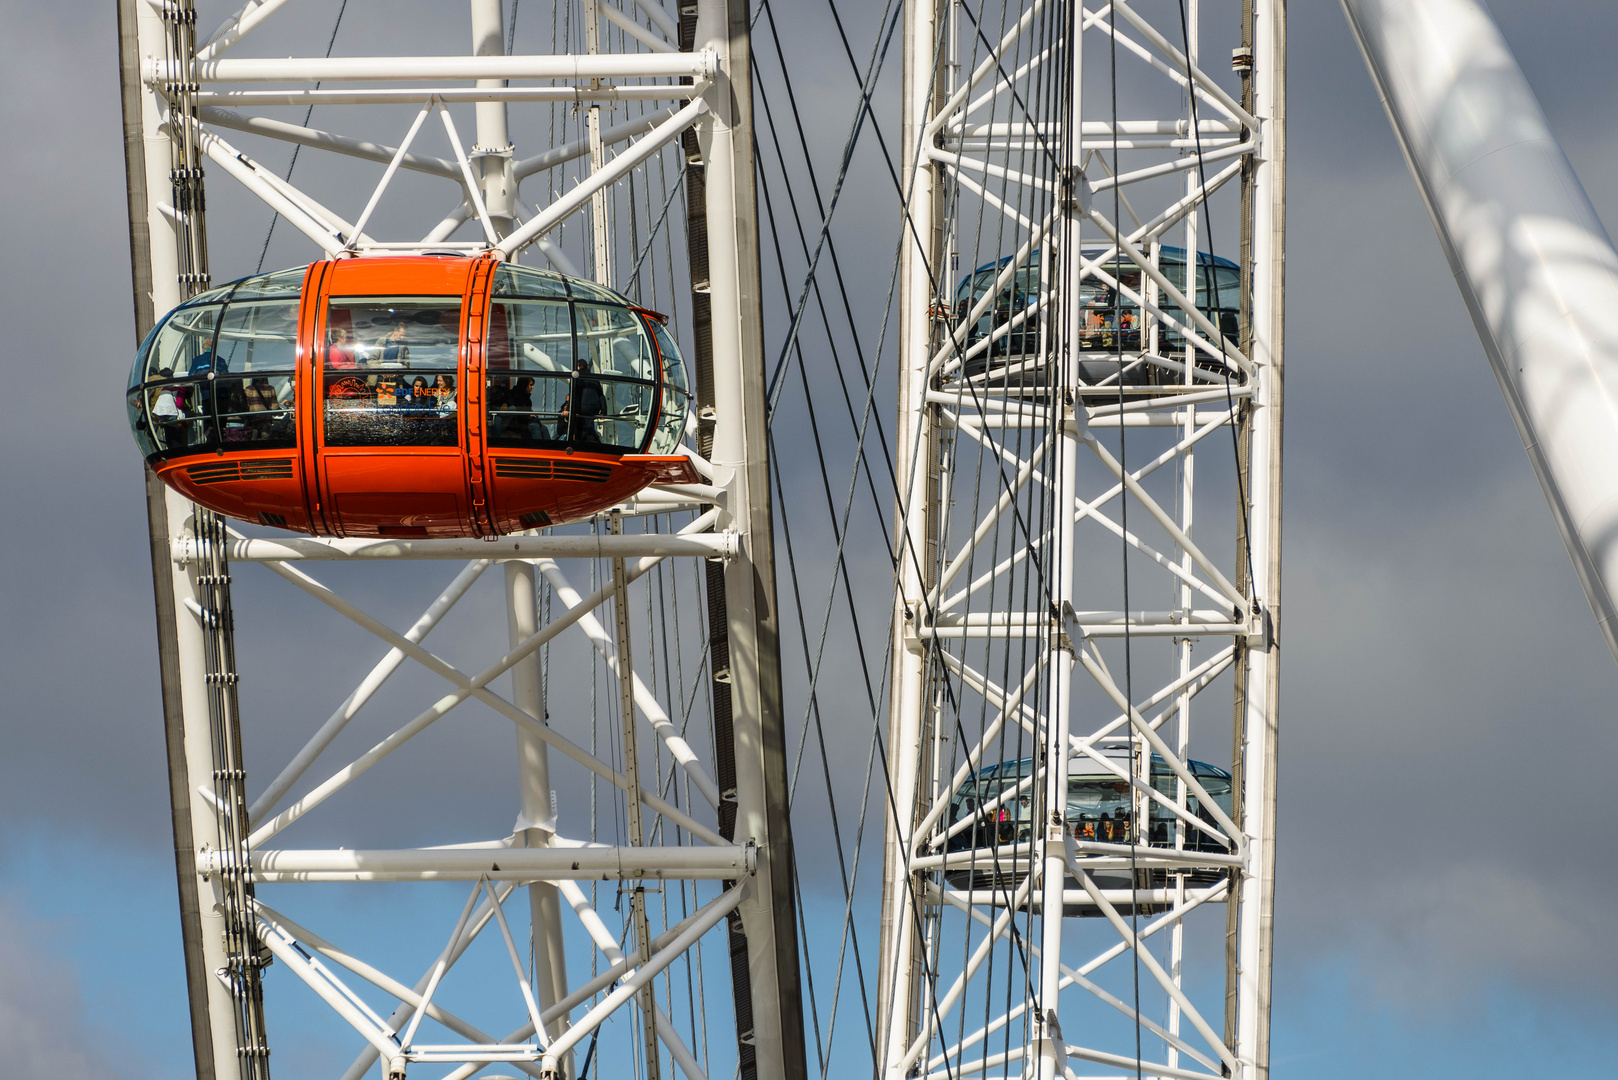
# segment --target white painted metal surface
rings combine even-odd
[[[246,896],[236,934],[276,961],[264,1014],[273,1046],[278,1005],[289,993],[311,994],[354,1032],[357,1056],[330,1063],[330,1076],[448,1074],[461,1079],[496,1061],[533,1076],[572,1077],[588,1052],[594,1073],[793,1079],[804,1075],[790,841],[784,827],[779,678],[765,462],[746,4],[706,0],[673,13],[651,0],[626,8],[558,0],[563,9],[597,11],[591,54],[506,54],[507,26],[501,0],[471,0],[467,55],[322,55],[334,11],[254,0],[212,33],[197,35],[191,2],[119,3],[137,299],[142,327],[208,284],[201,210],[180,213],[173,163],[182,146],[217,186],[234,180],[306,239],[302,258],[374,256],[432,250],[517,258],[530,243],[556,267],[609,282],[616,237],[608,218],[654,181],[673,189],[687,167],[708,168],[711,277],[701,286],[715,313],[710,380],[722,406],[713,427],[713,463],[690,450],[707,482],[645,491],[612,513],[637,524],[632,535],[593,526],[483,541],[378,541],[209,533],[205,516],[159,484],[151,488],[153,547],[181,894],[199,1078],[241,1080],[268,1075],[261,1028],[229,982],[244,961],[223,927],[230,887]],[[261,667],[220,673],[210,628],[256,620],[258,610],[215,600],[226,559],[260,591],[267,582],[361,633],[351,693],[308,718],[243,711],[242,728],[308,725],[284,761],[247,761],[248,800],[224,797],[240,771],[219,775],[221,745],[240,756],[245,740],[218,725],[219,686],[266,679]],[[446,847],[431,839],[343,844],[412,758],[425,774],[515,780],[506,828]],[[434,929],[436,957],[425,972],[338,945],[330,910],[306,899],[336,882],[381,891],[405,884],[455,892],[458,914]],[[691,714],[703,684],[718,685],[699,640],[675,684],[665,620],[653,654],[648,598],[683,574],[683,634],[696,639],[705,576],[714,572],[728,597],[727,746],[717,746]],[[470,772],[442,768],[428,734],[460,724],[474,701],[511,726],[505,753]],[[560,691],[605,673],[622,688],[622,708],[602,744],[567,737],[577,718],[551,715]],[[464,974],[507,989],[509,1010],[529,1020],[516,1031],[447,1009],[445,990],[492,945],[496,966]],[[254,160],[255,147],[279,144],[345,159],[363,180],[327,190]],[[596,102],[602,122],[518,156],[516,110],[557,108]],[[467,561],[402,633],[381,614],[395,590],[381,574],[436,574],[440,559]],[[499,578],[492,656],[427,636],[483,599]],[[424,699],[352,744],[401,669],[437,682]],[[400,221],[402,171],[443,186],[448,199],[400,235],[377,226]],[[547,687],[544,650],[572,640],[586,659]],[[271,26],[300,42],[292,58],[252,55]],[[600,244],[558,244],[593,203]],[[676,143],[694,124],[706,161],[686,162]],[[601,1038],[605,1021],[627,1017],[638,1039]],[[728,968],[749,1018],[741,1028],[724,988]],[[624,919],[613,913],[619,887],[635,896]],[[314,126],[303,110],[317,104],[334,128]],[[561,808],[557,789],[590,792]],[[698,45],[680,52],[681,20]],[[616,597],[616,620],[598,610]]]
[[[1278,697],[1285,124],[1285,4],[1255,0],[1239,22],[1231,5],[1157,6],[1030,0],[991,28],[961,6],[914,0],[905,6],[902,147],[907,220],[899,267],[898,503],[878,1056],[885,1080],[966,1075],[1267,1077]],[[1204,38],[1241,41],[1252,62],[1230,72]],[[1224,780],[1191,760],[1192,752],[1235,773],[1232,795],[1209,795]],[[1103,797],[1119,818],[1083,809]]]
[[[1601,633],[1618,659],[1618,611],[1612,594],[1618,579],[1618,433],[1618,254],[1552,132],[1523,74],[1485,8],[1474,0],[1344,0],[1344,5],[1506,401],[1595,615]]]

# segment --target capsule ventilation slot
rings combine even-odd
[[[287,520],[284,515],[265,511],[261,511],[259,515],[259,522],[264,525],[282,528],[286,528]]]
[[[520,516],[518,520],[521,525],[526,528],[537,528],[550,526],[551,522],[549,515],[543,511],[534,511]]]
[[[196,484],[211,484],[234,481],[280,479],[289,479],[293,477],[292,459],[258,460],[212,462],[187,466],[185,470],[189,478]]]
[[[612,466],[586,462],[531,460],[497,460],[494,465],[495,476],[516,479],[549,479],[599,483],[607,481],[612,471]]]

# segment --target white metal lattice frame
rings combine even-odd
[[[880,1064],[888,1080],[1015,1074],[1047,1080],[1101,1072],[1189,1078],[1267,1075],[1278,627],[1285,2],[1253,0],[1248,98],[1199,57],[1199,3],[1187,0],[1185,33],[1172,6],[1149,17],[1125,0],[1091,6],[1036,0],[1008,14],[998,34],[955,5],[916,0],[906,6],[903,120],[908,235],[900,270],[900,543],[890,728],[890,795],[883,917]],[[1195,278],[1162,269],[1162,245],[1202,250],[1210,196],[1244,177],[1253,220],[1244,269],[1250,278],[1250,336],[1238,342],[1200,310]],[[1126,786],[1135,823],[1153,806],[1170,833],[1165,846],[1081,836],[1066,818],[1067,776],[1077,762]],[[1080,307],[1080,281],[1115,289],[1142,313],[1138,342],[1129,349],[1114,326],[1119,372],[1101,374],[1077,342],[1101,337]],[[1189,767],[1194,727],[1227,736],[1235,691],[1237,820],[1222,810]],[[1106,64],[1113,48],[1118,61],[1180,96],[1179,113],[1151,112],[1165,95],[1086,96],[1081,61]],[[1186,971],[1188,924],[1227,904],[1234,936],[1226,972]],[[1022,780],[952,821],[954,795],[1016,745],[1037,764]],[[1161,610],[1105,608],[1084,598],[1116,596],[1122,545],[1129,549],[1129,595],[1167,598]],[[1019,800],[1033,805],[1026,836],[980,841],[974,823],[1017,813]],[[1004,258],[977,302],[954,293],[957,275]],[[1138,968],[1142,1006],[1103,978],[1113,961]],[[1232,1000],[1223,1019],[1186,988],[1227,982]],[[1224,255],[1235,258],[1239,217],[1213,203]],[[1042,287],[1003,307],[1021,266],[1038,264]],[[1207,518],[1244,522],[1243,545],[1199,530]],[[1028,325],[1038,326],[1042,355],[1010,347]],[[956,271],[955,256],[986,235],[983,254]],[[1246,468],[1231,469],[1232,427],[1239,427]],[[1222,475],[1198,477],[1197,459],[1213,454]],[[993,329],[973,342],[967,334],[987,314]],[[1035,99],[1041,76],[1056,87],[1048,101]],[[1217,686],[1224,708],[1198,699]],[[1154,758],[1169,791],[1146,773]]]
[[[341,1076],[355,1080],[381,1060],[392,1077],[416,1063],[449,1062],[457,1079],[497,1061],[535,1076],[572,1074],[574,1049],[626,1005],[652,1045],[691,1080],[704,1080],[697,1059],[659,1003],[656,977],[738,910],[747,928],[755,999],[777,983],[770,911],[767,817],[756,762],[739,760],[737,788],[723,793],[639,675],[621,671],[638,717],[625,725],[644,754],[659,744],[701,802],[684,810],[550,727],[541,706],[536,650],[576,625],[615,673],[621,657],[596,610],[616,595],[612,584],[581,596],[563,567],[577,558],[624,560],[624,587],[667,559],[722,559],[749,593],[768,548],[747,508],[747,467],[764,445],[741,405],[720,412],[713,465],[692,453],[705,483],[649,490],[619,509],[624,515],[684,514],[680,531],[641,536],[524,535],[491,543],[447,541],[374,542],[233,538],[229,558],[262,566],[388,646],[382,660],[356,666],[354,689],[288,762],[254,769],[268,783],[250,806],[249,880],[279,887],[277,905],[254,901],[258,941],[353,1028],[366,1045]],[[286,0],[252,0],[183,58],[164,48],[170,25],[195,17],[188,3],[124,2],[126,111],[137,86],[140,161],[132,159],[132,191],[146,191],[146,206],[133,206],[137,279],[151,282],[136,307],[153,319],[185,299],[175,251],[184,212],[167,205],[169,141],[189,134],[210,164],[275,210],[325,257],[360,257],[434,250],[514,257],[532,244],[570,271],[547,235],[695,125],[712,169],[729,168],[733,144],[749,142],[748,116],[733,114],[731,15],[723,2],[699,5],[695,50],[679,52],[677,20],[654,0],[636,0],[636,12],[586,2],[585,9],[617,28],[630,51],[582,55],[504,56],[500,0],[471,0],[473,55],[258,59],[235,54]],[[519,821],[511,834],[445,847],[384,850],[270,847],[308,815],[343,820],[326,802],[394,755],[412,752],[415,737],[472,699],[512,721],[522,773]],[[206,777],[209,733],[199,621],[212,615],[197,602],[196,508],[166,490],[153,520],[157,587],[173,594],[172,667],[164,692],[177,700],[186,782],[176,816],[190,821],[189,846],[201,908],[187,938],[201,949],[200,971],[224,968],[207,896],[231,863],[209,826],[217,799]],[[384,971],[296,920],[294,883],[461,881],[466,903],[427,972]],[[308,572],[310,561],[424,560],[471,560],[403,634]],[[734,404],[759,398],[743,372],[756,252],[725,232],[711,246],[716,391]],[[224,134],[237,131],[387,166],[360,206],[330,208],[240,151]],[[551,768],[579,768],[636,797],[645,814],[647,843],[614,847],[564,835],[551,808]],[[577,882],[709,881],[706,904],[628,954]],[[529,1021],[514,1031],[489,1031],[433,1002],[438,986],[492,923],[517,973],[509,996]],[[494,562],[506,567],[510,649],[475,671],[461,670],[422,642]],[[506,108],[531,103],[603,104],[618,101],[669,102],[668,107],[624,124],[591,126],[592,137],[518,158],[506,132]],[[446,693],[361,755],[335,765],[324,757],[339,733],[403,664],[414,662],[447,682]],[[454,184],[447,214],[410,236],[377,238],[366,231],[400,168]],[[228,987],[214,978],[193,992],[199,1069],[222,1079],[244,1076]],[[256,109],[317,103],[421,106],[407,130],[339,134],[256,114]],[[529,213],[519,193],[523,178],[587,156],[597,165],[580,184]],[[786,1076],[779,1009],[754,1000],[757,1076]],[[562,919],[579,925],[606,965],[591,980],[570,982],[562,951]],[[529,977],[506,912],[521,886],[529,893],[534,970]],[[738,739],[756,747],[761,693],[738,688],[734,708]],[[454,152],[453,161],[411,151],[435,111]],[[749,683],[742,664],[760,649],[740,618],[730,628],[737,683]],[[739,842],[723,838],[715,815],[722,798],[738,803]],[[563,607],[541,627],[534,596],[541,575]],[[475,143],[469,147],[446,106],[476,104]],[[712,178],[710,197],[726,201],[734,181]],[[511,699],[490,688],[507,671],[514,675]],[[482,234],[469,242],[448,239],[468,221]],[[390,1012],[368,1005],[377,992],[398,1003]],[[735,227],[731,205],[708,216]],[[656,1077],[659,1060],[640,1064]]]

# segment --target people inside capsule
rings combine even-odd
[[[689,421],[689,386],[678,350],[658,315],[592,283],[487,259],[414,256],[328,263],[316,274],[305,267],[249,278],[199,294],[163,317],[142,344],[125,398],[132,429],[148,463],[184,496],[232,515],[325,535],[377,535],[377,529],[404,529],[394,535],[475,535],[573,520],[615,503],[678,466],[651,460],[615,463],[628,455],[653,459],[677,452]],[[512,462],[545,460],[508,450],[595,457],[570,461],[567,474]],[[476,417],[461,407],[460,381],[470,375],[484,383]],[[449,464],[455,456],[485,455],[480,467]],[[464,298],[475,295],[482,310],[464,312]],[[413,458],[417,447],[450,451]],[[376,453],[326,454],[352,448]],[[421,479],[400,485],[400,473]]]
[[[328,333],[328,344],[326,358],[326,366],[328,370],[339,369],[353,369],[358,367],[354,349],[354,339],[352,330],[345,326],[337,326],[330,329]]]
[[[1033,773],[1032,758],[982,768],[975,786],[970,780],[959,789],[951,805],[950,825],[971,819],[974,827],[956,832],[944,846],[950,851],[983,848],[1027,838],[1032,815],[1031,796],[1023,793],[1014,800],[1002,799],[1003,794]],[[1070,774],[1064,820],[1075,839],[1111,843],[1135,843],[1141,840],[1134,821],[1136,811],[1131,783],[1111,773]],[[1228,815],[1231,801],[1231,777],[1227,771],[1194,759],[1186,764],[1207,793]],[[1148,843],[1154,846],[1174,846],[1177,816],[1152,799],[1145,815],[1149,832]],[[1152,785],[1172,801],[1176,796],[1177,776],[1158,755],[1152,754]],[[1223,845],[1203,831],[1187,825],[1184,844],[1189,850],[1226,851]],[[1214,827],[1215,818],[1194,793],[1187,792],[1186,808],[1193,817]],[[1129,768],[1129,749],[1109,749],[1120,767]],[[1085,767],[1076,761],[1074,769]]]
[[[1087,277],[1080,283],[1079,304],[1084,308],[1079,347],[1085,351],[1140,350],[1144,343],[1142,311],[1131,297],[1144,295],[1145,282],[1139,266],[1116,255],[1102,269],[1114,281],[1121,282],[1126,291],[1120,295],[1103,279]],[[988,350],[995,356],[1022,356],[1039,348],[1039,312],[1028,310],[1041,296],[1040,251],[1034,251],[968,331],[964,347],[971,350],[1022,313],[1023,323],[1002,333]],[[1239,332],[1240,270],[1235,262],[1198,251],[1195,297],[1198,310],[1218,326],[1222,334],[1234,340]],[[957,286],[954,308],[956,321],[963,320],[991,289],[1009,261],[1010,257],[981,266]],[[1165,246],[1159,249],[1158,266],[1167,278],[1188,292],[1186,254],[1183,248]],[[1171,325],[1163,324],[1159,336],[1157,349],[1168,356],[1184,350],[1183,335]],[[1086,259],[1100,259],[1107,252],[1093,247],[1082,252]],[[985,361],[967,362],[967,372],[982,371]]]
[[[381,367],[408,367],[409,347],[406,342],[410,332],[404,319],[397,319],[387,333],[377,341],[374,352],[375,364]]]
[[[587,358],[581,357],[575,362],[571,390],[562,403],[559,423],[569,430],[569,437],[574,441],[587,444],[598,444],[600,440],[594,419],[604,412],[604,400],[601,381],[591,377],[591,365]]]

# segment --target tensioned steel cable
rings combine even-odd
[[[779,390],[779,384],[777,384],[777,393]],[[886,755],[884,751],[883,755],[885,760]],[[885,770],[884,775],[886,781],[886,772]],[[890,801],[891,799],[891,791],[890,794]],[[801,306],[800,308],[800,314],[801,312]],[[880,742],[879,738],[877,741]],[[891,285],[890,288],[891,290]]]
[[[810,700],[834,842],[846,905],[851,905],[854,885],[845,853],[818,698],[811,692]],[[785,489],[781,479],[778,456],[774,451],[774,439],[770,436],[770,462],[781,511],[781,525],[788,562],[789,576],[806,668],[809,668],[809,645],[794,547]],[[875,1031],[860,952],[857,930],[849,927],[845,941],[853,941],[854,961],[873,1059],[876,1053]],[[831,1050],[842,971],[842,959],[840,955],[832,992],[831,1009],[821,1060],[823,1080],[828,1072],[827,1060]],[[795,803],[798,769],[805,755],[800,743],[788,798],[789,808]],[[867,792],[861,803],[861,829],[868,807],[869,768],[867,769]],[[862,670],[866,669],[866,655],[861,649],[858,654]],[[857,618],[851,602],[850,617],[857,624]],[[874,714],[877,705],[873,696],[871,706]],[[869,687],[869,670],[864,674]],[[805,737],[810,725],[804,724]],[[817,1016],[817,1045],[819,1040]]]
[[[837,802],[831,778],[817,693],[812,688],[809,696],[810,716],[806,717],[802,737],[806,741],[811,725],[816,731],[840,872],[842,877],[846,904],[853,895],[836,809]],[[782,531],[785,539],[790,577],[807,674],[813,679],[807,630],[792,538],[789,507],[779,469],[779,457],[774,451],[772,435],[769,457],[779,498]],[[836,530],[836,515],[819,423],[799,341],[793,350],[797,357],[826,500],[828,516]],[[762,154],[755,134],[755,159],[760,161],[759,185],[763,194],[769,233],[775,253],[783,296],[789,304],[791,296],[775,214],[771,179],[768,170],[762,167]],[[868,702],[874,713],[876,705],[865,648],[860,635],[858,613],[846,564],[840,551],[833,577],[841,577],[855,639],[855,649],[864,678]],[[767,92],[760,78],[757,88],[764,103],[766,123],[782,172],[795,219],[799,214],[768,101]],[[811,1012],[816,1031],[817,1052],[823,1076],[827,1075],[833,1025],[829,1021],[824,1046],[820,1035],[818,1009],[811,984]],[[869,1038],[874,1056],[875,1037],[861,961],[857,932],[850,928]],[[793,806],[804,756],[804,743],[800,740],[789,788],[788,805]],[[832,1001],[834,1018],[843,965],[839,963]],[[810,968],[805,937],[806,971]],[[790,81],[790,74],[783,65],[783,77]],[[803,235],[799,219],[800,241]],[[825,325],[830,339],[829,322]]]
[[[261,272],[266,258],[269,245],[280,216],[278,212],[272,212],[272,219],[268,229],[254,273],[255,275]],[[331,56],[348,0],[342,0],[334,24],[325,55],[328,59]],[[289,182],[296,165],[302,144],[295,144],[284,179]],[[315,106],[312,102],[306,111],[303,126],[307,127],[310,122]],[[316,81],[314,89],[319,90],[322,83]]]
[[[1020,937],[1013,932],[1012,940],[1023,960],[1024,984],[1025,996],[1035,1002],[1037,1007],[1038,994],[1028,980],[1030,969],[1027,960],[1026,950]],[[897,815],[897,809],[888,766],[886,750],[878,733],[876,744],[882,755],[884,786],[885,793],[888,799],[889,809]],[[959,702],[946,672],[939,672],[940,682],[949,701],[949,709],[957,720],[957,735],[965,740],[964,732],[959,730]],[[937,1015],[936,980],[936,973],[929,973],[930,977],[924,981],[929,992],[928,1002],[933,1011],[933,1030],[942,1033],[942,1026]],[[919,556],[912,546],[908,531],[901,532],[905,538],[904,555],[920,566]],[[901,495],[900,502],[901,522],[907,521],[909,515],[915,508],[907,504]],[[936,637],[929,639],[928,648],[935,657],[941,657],[941,651]],[[931,599],[924,596],[922,602],[929,620],[934,616]],[[938,292],[936,279],[932,279],[931,267],[926,267],[935,296]],[[1022,520],[1021,511],[1015,511],[1020,525],[1025,532],[1029,532],[1027,523]],[[934,43],[934,58],[939,55],[942,45],[942,38]],[[912,469],[919,467],[920,454],[912,454]],[[1040,593],[1048,593],[1041,571]],[[894,279],[890,277],[889,294],[891,307],[891,301]],[[908,205],[908,191],[902,194],[902,204]],[[900,491],[908,490],[910,478],[907,477]],[[917,238],[913,235],[901,240],[901,245]],[[1010,482],[1004,478],[1003,469],[997,470],[1004,484]],[[908,844],[906,842],[904,859],[908,862],[909,856]],[[1010,904],[1011,899],[1008,891],[1004,897],[1006,903]],[[912,908],[912,917],[919,920],[920,916]],[[932,78],[936,78],[937,66],[935,61]],[[891,636],[893,631],[890,623],[889,646],[891,650]],[[950,1071],[946,1058],[946,1072]],[[897,273],[897,260],[893,270]],[[1037,568],[1037,560],[1033,560],[1033,564]],[[921,929],[918,924],[917,932],[921,933]],[[940,36],[944,32],[940,26]],[[972,781],[976,782],[975,772]],[[1005,888],[1002,882],[998,887]],[[974,399],[977,392],[974,387]],[[917,153],[921,152],[918,146]]]
[[[1185,59],[1187,89],[1200,190],[1200,201],[1203,207],[1202,222],[1207,231],[1210,260],[1209,278],[1213,286],[1215,309],[1221,311],[1217,266],[1211,263],[1216,251],[1213,237],[1211,213],[1209,209],[1206,170],[1198,117],[1197,98],[1190,56],[1188,19],[1184,0],[1179,0],[1179,11],[1182,34],[1182,54]],[[1231,366],[1226,351],[1226,340],[1222,330],[1218,337],[1227,403],[1232,419],[1230,426],[1238,499],[1238,511],[1242,517],[1241,543],[1243,557],[1247,565],[1249,590],[1256,598],[1257,586],[1251,555],[1251,524],[1242,470],[1238,436],[1234,420],[1235,408],[1230,379]],[[1186,259],[1188,282],[1192,272],[1193,253],[1188,253]],[[1191,347],[1187,341],[1185,358],[1188,365],[1191,361]],[[1200,278],[1200,257],[1196,257],[1197,273]]]
[[[1124,666],[1124,691],[1126,710],[1133,710],[1132,673],[1132,639],[1130,622],[1128,492],[1126,484],[1119,494]],[[1120,274],[1117,288],[1112,289],[1114,338],[1117,355],[1117,400],[1119,420],[1119,464],[1121,477],[1128,475],[1124,385],[1123,326],[1121,318],[1122,279]],[[1142,1080],[1142,1028],[1140,1008],[1140,942],[1138,924],[1139,903],[1137,899],[1130,904],[1132,1000],[1134,1015],[1135,1071],[1137,1080]],[[1116,5],[1108,4],[1112,174],[1120,177],[1118,128]],[[1135,836],[1129,846],[1130,890],[1134,893],[1141,885],[1137,862],[1137,847],[1150,836],[1142,828],[1144,800],[1136,793],[1131,820]],[[1121,221],[1121,182],[1112,184],[1114,228],[1119,228]],[[1150,751],[1143,749],[1147,756],[1146,774],[1150,782]],[[1194,261],[1188,253],[1187,265]]]
[[[766,124],[780,169],[800,249],[806,262],[811,254],[789,167],[777,133],[768,94],[760,78],[758,89]],[[817,308],[851,429],[858,430],[858,420],[842,356],[817,276],[813,285]],[[835,241],[828,236],[827,245],[842,302],[842,311],[866,389],[870,389],[870,372],[860,341],[860,332],[844,285]],[[887,506],[877,488],[877,476],[871,466],[866,446],[862,441],[858,446],[857,459],[863,471],[886,549],[893,550],[885,513]],[[825,214],[814,179],[813,157],[807,145],[795,99],[788,81],[788,99],[798,134],[804,167],[811,181],[818,209]],[[894,469],[884,424],[878,414],[874,419],[884,470],[881,478],[892,488]],[[776,237],[777,261],[781,268],[783,293],[790,308],[791,298],[785,277],[784,254]],[[794,342],[793,352],[802,373],[804,364],[801,342]],[[784,74],[786,67],[784,55],[778,47],[777,54]],[[773,235],[776,227],[771,209],[769,222]]]
[[[839,169],[808,271],[800,298],[794,307],[784,343],[766,387],[767,417],[772,416],[778,403],[781,387],[781,379],[800,325],[809,290],[808,281],[813,278],[830,229],[832,219],[840,201],[859,136],[868,115],[875,117],[868,107],[868,100],[883,66],[887,52],[904,11],[903,5],[895,6],[894,0],[886,0],[880,25],[886,27],[885,35],[879,32],[861,86],[862,104],[857,110],[846,139]]]
[[[888,766],[885,748],[881,746],[880,733],[877,725],[873,724],[875,742],[883,758],[884,788],[887,795],[890,809],[896,813],[897,806],[894,800],[888,773]],[[850,479],[851,483],[845,503],[843,517],[843,526],[839,531],[841,535],[838,547],[840,551],[847,534],[847,521],[854,489],[857,484],[859,465],[855,465],[855,473]],[[888,290],[888,301],[884,306],[884,313],[891,312],[893,291],[897,280],[898,260],[898,252],[896,250]],[[859,438],[863,441],[870,417],[874,382],[871,390],[867,395],[865,414],[861,424]],[[889,318],[885,313],[882,324],[882,329],[879,335],[877,349],[878,365],[880,361],[882,343],[885,339]],[[824,653],[825,636],[829,623],[823,623],[819,650],[815,667],[818,677],[819,659]],[[839,175],[839,192],[842,180],[846,178],[849,153],[845,151],[844,162]],[[936,1016],[937,1003],[935,989],[930,981],[927,988],[932,991],[928,996]],[[884,10],[884,21],[887,25],[886,41],[890,43],[896,22],[888,23]],[[803,300],[801,301],[794,322],[794,332],[801,317]],[[868,98],[868,83],[872,80],[868,77],[861,88]],[[783,363],[791,354],[789,346],[783,349]],[[857,132],[859,121],[864,115],[863,108],[857,115],[855,132]],[[829,227],[829,220],[822,226],[822,239]],[[836,204],[835,193],[830,210],[834,213]],[[822,244],[817,247],[815,259],[818,259],[819,251],[823,248]],[[776,399],[778,400],[780,386],[777,382]],[[880,54],[885,55],[886,48],[884,44]],[[830,606],[828,602],[827,619],[830,615]],[[812,261],[810,273],[814,272],[814,265]],[[922,928],[918,925],[916,929],[919,933]],[[833,588],[835,594],[835,574]],[[875,62],[873,55],[873,67]]]

